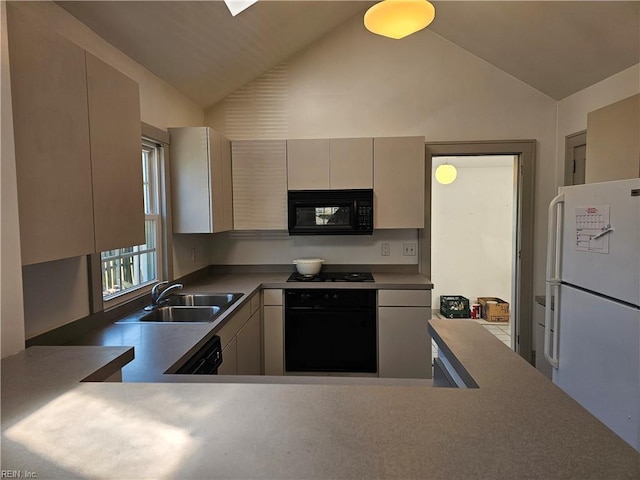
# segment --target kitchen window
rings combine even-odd
[[[143,139],[142,144],[142,157],[143,183],[145,218],[145,244],[112,250],[101,253],[101,272],[103,301],[113,303],[120,303],[115,298],[125,300],[131,296],[126,293],[137,291],[158,281],[162,278],[162,231],[160,174],[163,151],[159,144]]]

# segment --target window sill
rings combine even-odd
[[[119,294],[115,294],[106,299],[103,298],[103,310],[106,312],[121,306],[129,302],[140,298],[151,293],[152,286],[159,281],[155,280],[140,285],[135,288],[126,291]]]

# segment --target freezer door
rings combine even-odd
[[[636,305],[640,305],[640,196],[631,196],[632,189],[640,189],[640,179],[598,183],[559,188],[564,195],[560,276],[562,281]],[[578,237],[578,228],[588,224],[584,220],[593,221],[592,228],[601,228],[597,222],[611,225],[612,231],[603,234],[599,239],[585,243],[586,234]],[[591,207],[596,214],[591,217],[585,214],[585,209]],[[608,219],[599,214],[608,212]],[[583,250],[592,247],[590,251]]]
[[[640,429],[640,310],[564,285],[560,287],[559,352],[559,369],[553,371],[553,382],[561,388],[612,430],[635,448],[640,449],[639,433]]]

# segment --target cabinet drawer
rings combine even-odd
[[[378,306],[431,306],[431,290],[378,290]]]
[[[222,347],[225,348],[228,343],[233,339],[242,327],[248,320],[250,316],[250,303],[247,303],[238,310],[238,311],[229,318],[225,324],[217,333],[220,338]]]
[[[263,295],[264,305],[283,305],[283,295],[281,289],[263,289]]]

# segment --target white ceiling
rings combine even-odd
[[[56,2],[110,43],[204,107],[210,106],[295,54],[354,16],[361,16],[374,1],[331,0],[307,1],[262,0],[233,18],[222,1],[60,1]],[[436,19],[428,28],[522,81],[558,100],[640,62],[640,1],[435,1]]]

